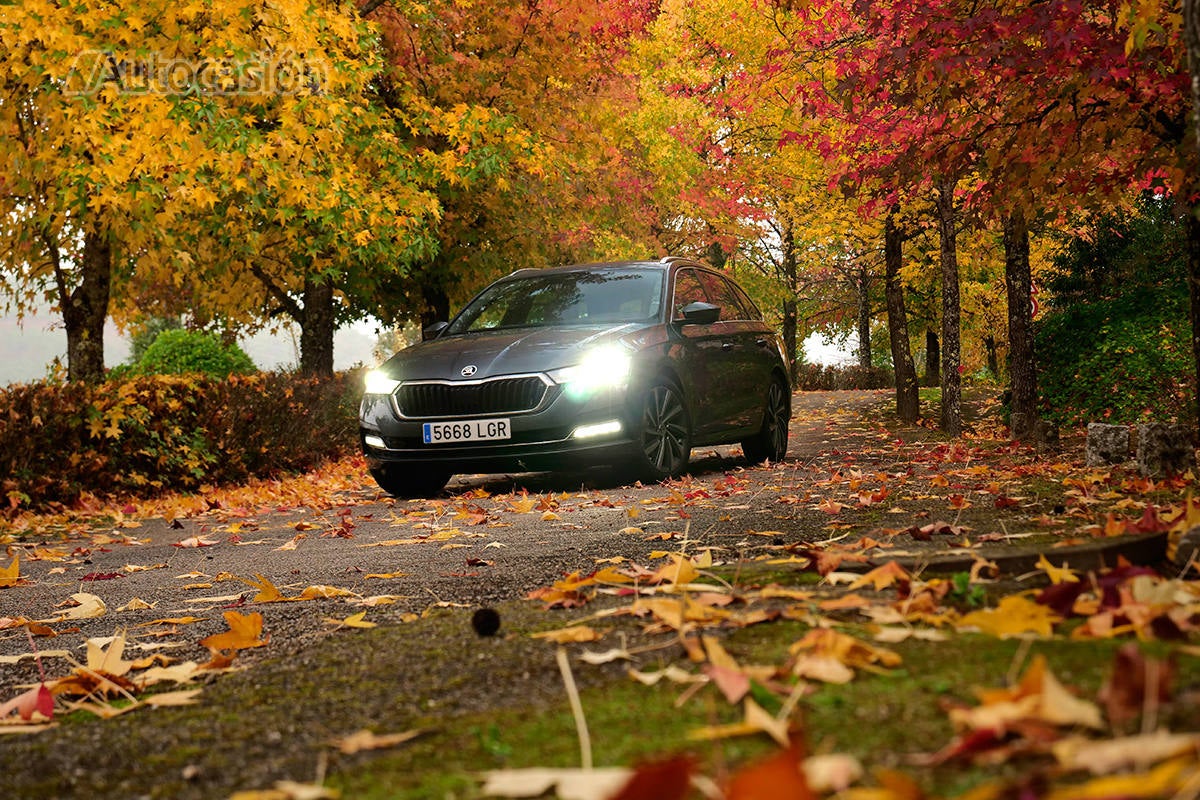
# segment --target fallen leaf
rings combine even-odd
[[[28,582],[19,575],[19,553],[14,552],[13,556],[13,560],[8,567],[0,568],[0,588],[8,588],[16,586],[29,584]]]
[[[958,629],[974,629],[1000,638],[1004,638],[1030,632],[1046,637],[1052,636],[1053,623],[1058,619],[1051,609],[1030,600],[1022,595],[1009,595],[1001,599],[997,608],[971,612],[963,616],[957,624]]]
[[[351,615],[343,619],[329,618],[324,618],[325,623],[335,625],[339,627],[362,628],[372,628],[377,626],[377,623],[366,621],[365,618],[366,611],[362,611]]]
[[[197,699],[203,690],[199,688],[195,688],[147,695],[142,699],[145,704],[155,708],[193,705],[197,703]]]
[[[344,754],[351,755],[359,752],[376,750],[394,747],[412,740],[425,733],[427,729],[415,729],[399,733],[387,734],[376,734],[368,730],[364,729],[338,739],[332,740],[331,744]]]
[[[602,638],[603,634],[596,631],[589,626],[583,625],[577,625],[557,630],[532,634],[532,638],[542,639],[560,644],[565,643],[578,643],[596,641]]]
[[[1093,740],[1078,736],[1072,736],[1055,743],[1052,747],[1053,755],[1063,767],[1073,770],[1087,770],[1096,775],[1104,775],[1132,769],[1145,769],[1173,757],[1188,754],[1194,756],[1200,749],[1200,734],[1173,734],[1165,730],[1159,730],[1154,732],[1105,740]]]
[[[53,622],[67,620],[74,620],[100,617],[106,613],[107,607],[101,598],[93,594],[81,592],[70,595],[70,601],[75,604],[57,618],[40,621],[45,622]]]
[[[220,542],[198,536],[193,536],[173,544],[175,547],[186,548],[196,548],[214,546]]]
[[[540,797],[553,790],[560,800],[608,800],[626,784],[634,772],[630,769],[618,767],[610,768],[570,769],[530,768],[483,772],[484,782],[480,793],[486,796],[509,798],[533,798]]]
[[[199,644],[215,652],[253,648],[264,646],[269,642],[269,637],[262,639],[263,618],[261,613],[257,612],[244,615],[233,610],[223,613],[230,630],[223,633],[215,634],[200,640]]]

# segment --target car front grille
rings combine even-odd
[[[396,400],[403,416],[410,418],[441,417],[463,417],[520,413],[533,410],[541,404],[549,387],[541,378],[534,376],[513,378],[501,378],[483,382],[466,384],[436,383],[413,383],[401,385],[396,392]]]

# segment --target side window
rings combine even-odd
[[[682,309],[693,302],[710,302],[704,288],[701,284],[695,270],[680,270],[676,275],[672,306],[672,319],[682,319]]]
[[[762,322],[763,320],[762,313],[741,287],[731,282],[731,286],[735,295],[740,302],[740,306],[745,314],[744,319]]]
[[[717,274],[709,272],[703,272],[700,277],[711,298],[711,302],[721,307],[721,320],[726,321],[750,319],[744,306],[732,285],[724,278]]]

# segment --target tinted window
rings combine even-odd
[[[721,320],[748,320],[761,321],[761,316],[757,308],[744,292],[735,283],[721,275],[705,271],[701,275],[710,297],[714,298],[711,302],[722,307]]]
[[[493,329],[563,325],[615,324],[653,321],[658,317],[662,294],[663,270],[597,270],[573,272],[550,272],[502,280],[490,286],[466,307],[453,322],[448,333],[455,334]]]
[[[676,280],[672,307],[673,311],[673,319],[682,319],[682,309],[694,302],[710,302],[704,288],[701,284],[696,272],[692,270],[680,270],[676,275]]]

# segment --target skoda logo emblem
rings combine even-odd
[[[464,377],[469,377],[475,374],[478,368],[474,365],[468,365],[463,367],[460,374]]]

